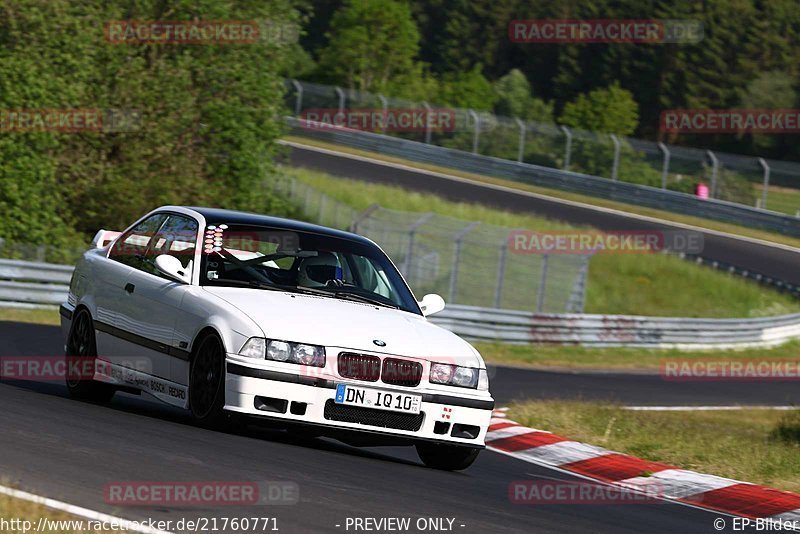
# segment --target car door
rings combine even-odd
[[[155,266],[155,258],[161,254],[169,254],[179,259],[190,276],[195,266],[194,258],[199,225],[193,218],[178,214],[169,214],[150,242],[146,252],[135,269],[130,272],[125,284],[117,318],[117,327],[126,342],[123,357],[133,358],[145,356],[151,367],[151,375],[171,381],[171,359],[176,358],[188,361],[187,340],[176,338],[175,326],[184,296],[191,285],[171,280],[159,273]]]
[[[120,236],[111,247],[107,256],[94,263],[92,272],[96,310],[94,318],[98,355],[103,359],[122,365],[121,354],[126,351],[123,340],[115,334],[118,321],[119,307],[121,303],[125,285],[130,274],[140,263],[146,252],[151,239],[167,218],[165,214],[155,214],[141,221]]]

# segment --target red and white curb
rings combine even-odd
[[[668,500],[748,518],[800,523],[800,495],[793,493],[726,478],[689,471],[665,464],[645,460],[568,439],[546,431],[529,428],[507,419],[506,407],[494,411],[486,437],[486,448],[532,463],[561,470],[614,486],[656,494]]]

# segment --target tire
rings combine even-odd
[[[103,403],[110,401],[116,391],[112,386],[81,376],[75,376],[69,369],[84,368],[82,364],[87,360],[91,361],[93,369],[97,354],[95,332],[91,316],[87,309],[81,309],[73,318],[67,343],[65,357],[68,372],[65,380],[69,395],[74,399],[92,402]]]
[[[471,466],[480,453],[480,449],[449,445],[422,442],[415,445],[420,458],[426,466],[431,468],[450,471],[457,471],[465,469]]]
[[[228,418],[223,410],[225,401],[225,358],[222,344],[217,335],[210,333],[202,337],[198,342],[190,364],[189,393],[189,405],[193,418],[199,425],[209,428],[220,428],[226,425]]]

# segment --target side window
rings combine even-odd
[[[166,215],[162,214],[156,214],[142,221],[120,237],[111,249],[109,253],[109,258],[132,267],[140,268],[151,240],[164,222]]]
[[[146,271],[155,274],[159,274],[155,267],[155,258],[159,255],[166,254],[176,257],[190,274],[192,270],[198,230],[198,225],[195,220],[184,216],[171,214],[156,235],[147,253],[143,267]]]

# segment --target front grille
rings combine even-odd
[[[386,358],[383,363],[382,376],[382,381],[385,383],[399,386],[412,387],[419,385],[423,372],[423,368],[420,363],[411,361],[390,358]]]
[[[338,358],[338,369],[340,376],[354,379],[374,382],[378,380],[380,376],[381,366],[380,359],[376,356],[366,355],[351,353],[341,353]]]
[[[325,419],[336,421],[361,424],[370,426],[410,431],[417,431],[421,428],[425,415],[423,411],[418,414],[410,414],[337,404],[329,399],[325,403],[324,415]]]

